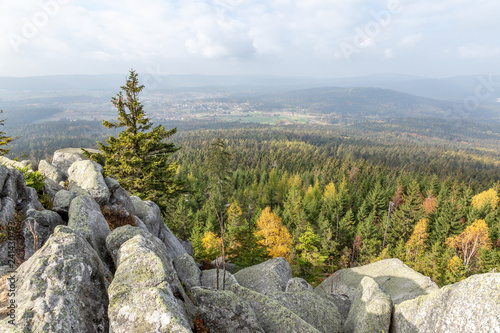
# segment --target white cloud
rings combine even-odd
[[[483,59],[479,67],[491,66],[489,72],[500,72],[499,61],[484,62],[500,55],[496,36],[500,26],[497,15],[500,10],[500,3],[487,0],[421,0],[417,1],[401,0],[401,11],[391,16],[389,23],[382,25],[376,35],[362,41],[359,51],[353,58],[353,64],[347,65],[339,47],[343,43],[353,44],[357,28],[362,30],[371,22],[378,22],[373,14],[387,9],[389,1],[381,0],[309,0],[305,1],[283,0],[144,0],[140,2],[129,0],[3,0],[0,4],[0,75],[26,75],[111,72],[144,67],[150,64],[160,64],[169,68],[169,72],[178,73],[197,71],[203,74],[227,73],[284,74],[305,73],[311,75],[360,75],[370,71],[410,71],[427,67],[429,73],[433,73],[445,64],[459,73],[464,67],[463,59]],[[32,36],[25,38],[23,32],[37,14],[47,12],[40,6],[48,2],[57,2],[60,6]],[[24,38],[16,53],[8,35],[16,34]]]

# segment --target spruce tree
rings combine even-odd
[[[0,147],[5,146],[17,138],[14,138],[7,136],[5,132],[1,131],[0,132]],[[0,148],[0,156],[6,155],[11,149]],[[6,119],[2,119],[1,121],[0,119],[0,125],[3,126]],[[3,113],[3,110],[0,110],[0,113]]]
[[[130,194],[138,196],[142,199],[153,200],[165,212],[170,203],[170,199],[181,192],[183,185],[176,177],[178,162],[170,162],[171,154],[180,149],[173,144],[165,141],[176,133],[176,128],[167,131],[163,125],[154,126],[150,119],[146,117],[142,104],[139,100],[139,95],[145,86],[139,84],[138,74],[132,69],[125,85],[121,87],[121,91],[112,100],[113,105],[117,108],[118,118],[115,122],[103,120],[103,125],[109,129],[118,128],[125,128],[117,137],[110,136],[106,141],[108,146],[98,142],[98,146],[102,153],[91,155],[93,159],[103,164],[105,175],[115,178]]]

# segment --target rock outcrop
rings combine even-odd
[[[47,210],[37,211],[32,209],[27,212],[26,218],[23,222],[23,228],[25,256],[24,257],[25,260],[29,259],[35,252],[43,246],[58,225],[64,225],[65,223],[59,215],[53,211]]]
[[[117,254],[117,269],[113,280],[108,289],[110,302],[108,311],[111,329],[114,333],[151,332],[191,332],[191,327],[183,304],[183,300],[178,290],[172,287],[176,279],[175,272],[166,251],[165,245],[155,238],[146,238],[142,235],[138,235],[122,244]]]
[[[222,269],[219,269],[219,286],[217,289],[217,269],[212,269],[208,270],[201,271],[201,285],[205,288],[215,290],[220,289],[218,290],[223,290],[223,279],[224,273]],[[232,285],[238,283],[234,276],[230,272],[226,271],[225,274],[225,290],[229,290]]]
[[[461,282],[446,286],[427,295],[403,302],[395,306],[393,315],[391,332],[397,333],[430,332],[440,333],[451,332],[465,332],[469,333],[490,332],[500,332],[500,273],[490,273],[488,274],[474,275]]]
[[[103,167],[92,161],[86,160],[74,162],[68,170],[69,178],[68,190],[81,194],[87,193],[91,195],[92,197],[101,207],[108,203],[110,197],[110,193],[103,176]]]
[[[52,165],[65,174],[68,174],[68,170],[75,161],[89,160],[84,154],[81,148],[65,148],[63,149],[55,150],[52,161]],[[99,153],[99,150],[87,148],[85,149],[91,153]]]
[[[253,309],[249,304],[242,299],[238,297],[231,291],[213,291],[196,287],[191,290],[194,297],[198,305],[199,313],[205,324],[211,332],[230,333],[238,332],[245,333],[265,333],[259,324]]]
[[[285,291],[288,292],[311,291],[313,291],[313,288],[308,282],[301,278],[296,277],[289,280],[286,285]]]
[[[392,310],[392,302],[390,296],[371,278],[367,276],[362,279],[355,298],[350,309],[348,317],[344,325],[344,332],[349,333],[389,332]]]
[[[245,268],[234,274],[234,276],[240,285],[244,287],[263,294],[279,291],[285,291],[287,283],[292,277],[291,269],[289,263],[284,258],[278,257],[256,265]]]
[[[179,256],[173,260],[173,263],[179,279],[188,291],[195,287],[201,286],[201,272],[196,263],[193,257],[186,253]]]
[[[358,267],[339,270],[320,284],[314,291],[320,294],[345,294],[352,300],[355,298],[358,287],[362,279],[366,276],[373,278],[391,297],[393,304],[398,304],[404,301],[428,294],[433,291],[438,289],[438,286],[429,278],[411,269],[398,259],[386,259],[370,264]]]
[[[107,315],[108,299],[101,261],[94,249],[81,237],[67,226],[58,226],[42,248],[21,265],[13,275],[17,277],[16,288],[16,301],[17,305],[15,325],[8,323],[9,317],[0,322],[0,332],[55,332],[59,333],[76,332],[108,332],[109,325]]]
[[[231,290],[240,298],[249,304],[253,309],[256,315],[258,322],[265,332],[270,333],[290,333],[294,332],[311,333],[316,333],[320,332],[293,312],[282,305],[278,301],[259,293],[236,284],[231,286]]]
[[[316,294],[310,291],[302,291],[298,292],[277,292],[266,295],[273,299],[294,313],[319,331],[325,333],[343,332],[343,328],[341,315],[335,304],[324,297],[320,297]]]

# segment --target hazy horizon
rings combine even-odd
[[[414,75],[427,78],[444,78],[465,75],[487,75],[500,73],[500,44],[496,34],[500,25],[496,14],[500,9],[500,2],[483,0],[477,1],[467,0],[459,1],[401,0],[379,1],[357,0],[348,2],[336,0],[328,1],[311,0],[299,3],[289,0],[252,1],[248,0],[188,0],[184,1],[144,0],[139,5],[131,1],[28,0],[21,2],[4,1],[0,7],[0,76],[20,77],[54,75],[101,74],[122,74],[133,68],[142,73],[185,75],[262,75],[290,77],[337,78],[357,77],[383,73]]]

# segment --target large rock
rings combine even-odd
[[[130,215],[135,215],[135,209],[132,201],[130,196],[126,190],[121,187],[118,181],[110,177],[106,177],[105,182],[111,194],[109,200],[109,204],[120,207],[121,210],[126,210]]]
[[[86,160],[78,161],[72,164],[68,170],[69,178],[69,183],[68,190],[82,194],[82,190],[90,194],[99,205],[103,206],[107,204],[110,197],[110,193],[103,176],[103,170],[102,166],[92,161]]]
[[[428,294],[433,291],[438,289],[438,286],[429,278],[411,269],[398,259],[386,259],[367,265],[353,268],[341,269],[321,283],[314,291],[323,294],[345,294],[352,300],[356,295],[357,289],[362,279],[366,276],[372,277],[391,297],[394,304],[398,304],[404,301]]]
[[[277,292],[266,295],[275,300],[321,332],[328,333],[343,332],[343,324],[341,315],[335,304],[328,300],[329,299],[310,291],[302,291],[298,292]]]
[[[5,198],[3,197],[8,197],[12,199],[16,204],[20,204],[26,196],[26,184],[22,172],[10,166],[8,168],[8,175],[5,180],[3,187],[1,190],[0,197]]]
[[[301,278],[297,277],[296,277],[289,280],[286,285],[285,291],[288,292],[311,291],[313,291],[313,288],[308,282]]]
[[[143,230],[137,227],[134,227],[130,225],[127,225],[116,228],[106,237],[106,247],[112,258],[116,266],[118,264],[117,260],[118,252],[121,246],[127,241],[138,235],[141,235],[147,238],[153,236],[148,232]]]
[[[382,332],[389,332],[392,310],[392,302],[390,296],[371,278],[367,276],[362,279],[357,292],[358,293],[353,302],[346,322],[344,328],[345,333],[359,333]]]
[[[135,196],[130,196],[131,200],[133,204],[135,212],[135,215],[141,219],[147,227],[150,233],[154,236],[158,237],[161,224],[164,224],[160,209],[154,202],[150,201],[142,201],[139,197]]]
[[[193,257],[186,253],[181,255],[173,260],[173,264],[176,270],[178,277],[187,290],[189,290],[196,286],[201,286],[201,272],[196,263]]]
[[[293,312],[282,305],[277,301],[271,298],[236,284],[233,284],[230,290],[252,307],[256,315],[259,325],[263,328],[266,333],[295,333],[299,332],[304,333],[318,333],[321,332],[298,316]]]
[[[254,311],[250,305],[230,291],[213,291],[196,287],[190,290],[196,301],[199,311],[200,316],[204,321],[205,325],[211,332],[228,333],[264,333],[263,329],[259,325]]]
[[[5,197],[0,200],[1,204],[0,215],[0,224],[4,227],[6,226],[7,222],[12,221],[14,221],[16,205],[14,201],[9,197]]]
[[[219,269],[219,288],[217,288],[217,269],[212,269],[208,270],[203,270],[201,273],[201,285],[206,288],[214,290],[220,289],[218,290],[223,290],[223,277],[224,273],[222,269]],[[232,284],[238,284],[235,278],[230,272],[226,271],[225,274],[225,290],[229,290]]]
[[[42,159],[39,163],[38,168],[39,173],[50,179],[56,183],[60,184],[61,182],[64,183],[67,179],[67,175],[47,161]]]
[[[24,214],[26,214],[30,209],[39,210],[43,210],[44,208],[42,204],[40,203],[37,192],[34,188],[30,187],[26,187],[26,196],[22,201],[19,206],[19,207]]]
[[[103,273],[103,267],[97,254],[85,240],[66,226],[58,226],[45,245],[28,260],[21,265],[14,274],[18,280],[16,284],[16,326],[8,323],[8,317],[0,322],[0,332],[58,332],[62,333],[73,332],[108,332],[109,325],[106,313],[108,301]]]
[[[71,205],[69,211],[69,217],[68,226],[74,230],[87,240],[87,241],[97,252],[104,261],[108,264],[112,261],[106,246],[106,237],[109,235],[110,231],[109,225],[102,214],[99,205],[89,196],[83,195],[75,198],[71,201]]]
[[[39,249],[43,246],[58,225],[63,225],[65,224],[61,217],[55,212],[48,210],[39,211],[33,210],[29,210],[23,223],[23,228],[25,251],[25,255],[24,259],[27,260]]]
[[[240,285],[263,294],[279,291],[285,291],[287,283],[292,277],[291,269],[289,263],[284,258],[278,257],[266,261],[257,265],[251,266],[243,269],[234,274],[234,276]]]
[[[483,332],[500,332],[500,273],[487,273],[489,274],[474,275],[460,282],[446,286],[429,294],[399,304],[395,306],[392,322],[391,332],[397,333],[408,332],[431,332],[435,333],[456,332],[478,333]]]
[[[65,190],[61,190],[57,192],[56,193],[53,200],[53,210],[59,214],[64,220],[68,221],[69,215],[69,208],[71,204],[71,202],[77,195],[77,193],[70,191]]]
[[[73,163],[77,161],[88,160],[88,159],[83,153],[82,148],[63,148],[65,149],[60,149],[54,152],[52,161],[52,165],[57,168],[63,172],[67,174],[68,170]],[[100,151],[95,149],[90,149],[85,149],[91,153],[100,153]]]
[[[164,223],[159,207],[153,201],[142,201],[138,196],[132,196],[131,199],[134,206],[136,216],[145,224],[152,235],[158,237],[167,247],[169,255],[173,259],[187,252],[186,251],[181,243]]]
[[[184,308],[182,295],[174,285],[177,279],[174,269],[166,252],[166,247],[154,237],[148,238],[138,235],[122,244],[117,255],[117,268],[114,279],[108,289],[110,299],[110,303],[108,312],[111,328],[114,333],[151,332],[191,332],[190,323]]]
[[[6,166],[0,163],[0,193],[4,185],[6,180],[9,175],[9,168]]]

